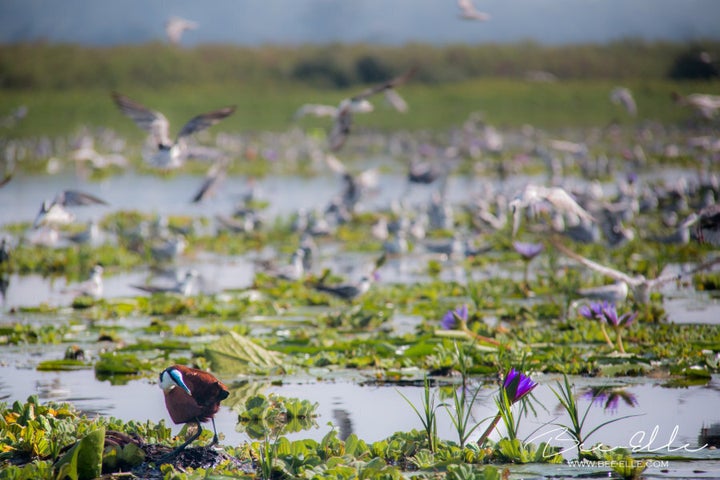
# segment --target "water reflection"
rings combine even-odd
[[[333,424],[337,427],[339,431],[338,436],[343,441],[347,439],[353,432],[353,424],[350,416],[350,412],[344,409],[337,408],[332,410],[332,415],[334,420]]]
[[[320,441],[331,428],[337,428],[340,437],[345,438],[353,432],[368,443],[381,440],[396,432],[420,428],[419,419],[399,392],[416,405],[420,405],[423,397],[423,387],[414,385],[402,386],[359,385],[357,377],[344,382],[335,374],[326,380],[284,378],[282,384],[223,378],[230,389],[230,395],[222,404],[216,419],[217,428],[224,436],[223,444],[236,445],[248,440],[247,434],[238,422],[238,413],[245,409],[246,400],[258,394],[267,396],[274,394],[318,403],[316,425],[309,430],[287,435],[289,439],[311,438]],[[674,427],[679,427],[674,444],[716,444],[720,424],[707,424],[707,416],[697,413],[712,411],[717,405],[717,392],[714,388],[694,387],[679,389],[661,388],[660,384],[652,382],[621,385],[604,386],[595,379],[572,378],[573,382],[581,386],[579,402],[592,402],[593,396],[604,408],[591,408],[587,416],[587,426],[594,427],[617,417],[614,408],[634,408],[637,414],[593,434],[593,441],[613,445],[627,445],[636,432],[645,432],[647,438],[657,426],[657,446],[667,442]],[[133,377],[121,386],[99,381],[93,370],[65,372],[42,372],[31,369],[2,366],[0,370],[0,399],[24,399],[33,394],[39,395],[42,401],[71,401],[81,412],[112,416],[122,419],[171,423],[155,378],[149,379]],[[563,421],[557,414],[539,409],[537,417],[527,417],[521,422],[520,439],[530,435],[540,435],[553,428],[553,422]],[[473,406],[473,421],[482,422],[497,412],[492,398],[495,388],[482,392]],[[441,438],[455,441],[457,436],[446,410],[438,409],[438,434]],[[533,393],[539,405],[555,405],[557,400],[548,386],[553,379],[540,379],[541,384]],[[41,356],[56,358],[60,351],[45,353]],[[720,378],[715,376],[710,384],[716,388]],[[378,408],[382,408],[382,421],[377,421]],[[652,402],[642,402],[637,399],[648,399]],[[432,390],[439,396],[438,388]],[[181,427],[173,426],[176,432]]]
[[[627,406],[633,408],[638,406],[637,396],[629,391],[624,387],[608,386],[598,386],[596,387],[590,387],[581,394],[582,398],[590,401],[595,405],[601,405],[603,409],[611,413],[617,413],[621,399]]]
[[[700,434],[698,438],[698,445],[706,445],[709,447],[720,448],[720,423],[714,423],[707,427],[703,426],[700,430]]]

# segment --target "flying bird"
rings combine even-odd
[[[676,92],[672,92],[671,96],[678,105],[688,106],[696,110],[703,118],[710,119],[714,118],[715,114],[720,107],[720,96],[695,93],[684,96]]]
[[[616,87],[611,91],[610,96],[611,101],[615,104],[622,105],[626,110],[629,115],[634,116],[637,114],[637,106],[634,98],[630,90],[624,87]]]
[[[167,411],[175,424],[194,422],[198,428],[197,432],[173,451],[161,458],[161,462],[173,457],[199,437],[202,431],[201,423],[212,421],[214,436],[210,447],[218,443],[218,437],[213,416],[219,411],[220,402],[229,396],[229,392],[226,386],[210,373],[181,365],[172,365],[159,374],[159,386],[163,390]]]
[[[660,276],[654,279],[648,279],[643,275],[640,274],[632,276],[609,267],[599,264],[572,251],[557,241],[553,241],[555,247],[566,255],[587,267],[615,280],[619,283],[625,283],[632,293],[636,302],[640,304],[646,304],[650,303],[650,293],[664,284],[674,280],[678,280],[683,276],[689,276],[701,271],[705,270],[720,262],[720,258],[713,259],[681,274],[669,274]],[[622,291],[623,287],[621,285],[618,290]],[[614,287],[618,288],[617,283]]]
[[[113,92],[112,97],[121,112],[130,118],[142,129],[148,132],[157,148],[149,160],[150,165],[165,170],[179,168],[188,155],[185,139],[192,134],[205,129],[215,124],[234,113],[236,106],[230,106],[215,110],[195,116],[184,125],[173,142],[169,136],[169,123],[166,117],[160,112],[152,110],[120,93]]]
[[[193,30],[199,27],[198,26],[197,22],[192,21],[181,18],[182,17],[173,16],[168,19],[165,25],[165,30],[168,40],[174,45],[179,45],[183,33],[188,30]]]
[[[484,12],[478,11],[473,4],[471,0],[458,0],[457,4],[460,10],[460,17],[467,20],[486,21],[490,19],[490,15]]]
[[[409,79],[413,77],[417,70],[416,68],[412,68],[401,75],[381,84],[371,87],[352,97],[342,100],[337,108],[337,111],[334,117],[334,123],[329,136],[329,144],[331,151],[338,151],[344,144],[351,130],[354,113],[366,110],[369,103],[367,100],[370,96],[393,89],[406,83]]]
[[[37,228],[42,225],[55,226],[62,225],[66,225],[74,221],[75,215],[64,207],[70,206],[84,206],[96,204],[107,205],[107,202],[99,198],[89,194],[77,191],[70,190],[66,190],[57,194],[52,202],[44,201],[39,212],[34,221],[33,227]]]
[[[518,195],[508,204],[513,214],[513,229],[512,236],[516,234],[519,227],[521,210],[527,207],[534,208],[544,202],[550,203],[554,207],[560,212],[574,215],[581,219],[588,221],[595,221],[594,217],[584,209],[563,189],[559,187],[546,187],[532,184],[528,184],[520,195]]]

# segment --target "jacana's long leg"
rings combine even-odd
[[[202,432],[202,428],[200,422],[195,418],[195,422],[197,425],[198,429],[196,433],[185,441],[185,442],[175,449],[167,454],[159,458],[156,462],[161,463],[167,461],[174,457],[179,453],[186,447],[198,438]]]
[[[211,418],[214,434],[214,436],[212,442],[207,446],[210,447],[211,447],[215,445],[219,442],[219,440],[215,425],[214,418]]]

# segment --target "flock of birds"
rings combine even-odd
[[[562,169],[569,164],[579,165],[581,172],[618,174],[608,159],[592,154],[586,143],[544,138],[533,129],[516,136],[515,142],[528,146],[511,162],[500,161],[500,177],[508,175],[508,164],[539,158],[548,168],[548,184],[528,183],[510,198],[490,186],[462,206],[471,221],[469,228],[458,228],[457,206],[448,199],[448,178],[461,157],[497,159],[509,142],[500,131],[475,116],[450,136],[449,147],[401,136],[386,145],[391,153],[395,148],[409,157],[406,187],[385,211],[374,212],[376,220],[368,234],[382,243],[382,251],[357,282],[337,285],[326,284],[322,278],[311,285],[316,289],[350,302],[368,292],[386,259],[410,254],[409,242],[415,242],[420,251],[450,259],[483,254],[489,247],[474,242],[485,233],[507,229],[514,238],[520,232],[522,221],[529,222],[526,230],[553,234],[555,248],[569,259],[616,281],[612,284],[581,289],[577,295],[622,303],[630,293],[638,304],[650,302],[650,292],[679,277],[675,274],[651,278],[628,274],[579,255],[559,240],[564,235],[578,242],[602,244],[612,248],[638,236],[633,226],[640,223],[643,215],[659,213],[672,234],[645,238],[649,241],[668,243],[704,242],[720,247],[720,178],[711,170],[720,150],[720,142],[711,136],[690,138],[687,145],[706,160],[696,182],[683,179],[664,187],[644,182],[632,173],[618,180],[613,195],[594,179],[575,189],[564,181]],[[309,104],[297,108],[295,120],[311,114],[332,119],[326,146],[319,151],[322,165],[341,179],[341,191],[324,206],[311,211],[298,207],[291,227],[301,238],[288,264],[257,263],[257,270],[290,281],[303,281],[317,255],[317,239],[332,238],[337,226],[350,220],[363,209],[363,200],[379,184],[377,168],[354,173],[337,158],[352,131],[354,114],[373,112],[372,98],[380,93],[397,112],[406,112],[409,106],[397,91],[414,77],[416,69],[411,70],[342,100],[337,106]],[[205,155],[215,161],[192,202],[203,202],[215,192],[229,165],[225,155],[199,150],[192,142],[193,135],[221,122],[236,111],[231,105],[194,116],[185,123],[173,139],[166,116],[116,91],[110,96],[119,111],[149,135],[144,156],[149,166],[163,171],[181,169],[188,158]],[[176,364],[161,372],[159,381],[171,419],[177,423],[197,422],[198,432],[166,457],[174,456],[199,436],[201,423],[213,419],[222,400],[228,397],[228,388],[209,373]],[[51,201],[44,201],[33,223],[32,241],[41,245],[55,246],[62,235],[59,229],[76,221],[71,207],[108,204],[102,199],[84,192],[65,189]],[[166,265],[181,257],[188,243],[182,233],[170,229],[166,218],[160,217],[154,222],[142,225],[137,232],[116,232],[124,241],[142,244],[151,238],[150,253],[155,262]],[[229,216],[217,216],[217,228],[245,234],[263,227],[251,195]],[[169,285],[132,285],[139,290],[151,293],[195,294],[200,275],[195,269],[173,276]],[[705,120],[713,121],[720,106],[720,97],[702,94],[674,95],[676,103],[694,108]],[[86,282],[67,286],[67,293],[103,297],[103,266],[96,265]],[[638,107],[629,89],[620,86],[610,92],[610,100],[624,108],[628,115],[637,116]],[[646,160],[641,138],[654,136],[651,126],[635,139],[635,147],[625,152],[627,163],[641,168]],[[197,23],[174,17],[165,25],[169,40],[178,45],[183,32],[197,28]],[[100,165],[104,156],[95,152],[92,140],[80,143],[71,158]],[[100,232],[97,222],[91,220],[84,231],[64,237],[65,241],[81,244],[96,241]],[[461,18],[486,22],[491,16],[475,9],[470,0],[457,0]],[[418,208],[404,201],[409,188],[430,187],[427,202]],[[3,127],[10,128],[29,113],[22,108],[0,122]],[[11,254],[11,241],[4,237],[0,244],[0,264],[7,263]],[[447,240],[428,240],[428,233],[437,230],[456,232]],[[715,258],[682,273],[689,276],[720,262]],[[116,157],[111,164],[124,164]],[[0,186],[12,180],[8,175]]]
[[[637,235],[631,226],[640,215],[672,202],[663,219],[675,232],[654,241],[685,244],[692,239],[717,245],[719,241],[718,177],[710,172],[695,186],[685,181],[666,190],[642,184],[631,174],[625,182],[619,182],[617,198],[609,199],[599,182],[591,182],[590,187],[575,191],[563,186],[563,163],[580,164],[583,171],[602,175],[599,158],[593,158],[586,143],[544,138],[532,130],[521,138],[531,155],[546,163],[551,185],[528,183],[509,200],[491,190],[464,207],[471,217],[476,232],[504,229],[509,216],[512,220],[512,236],[517,235],[523,217],[546,216],[549,230],[582,242],[605,242],[612,247],[631,240]],[[399,141],[403,155],[408,155],[407,186],[387,211],[379,213],[370,235],[383,242],[383,255],[406,255],[412,242],[420,243],[426,252],[452,257],[476,255],[488,249],[471,241],[472,232],[457,233],[448,241],[427,240],[426,234],[433,230],[456,231],[457,219],[447,195],[447,180],[462,155],[492,155],[502,152],[505,142],[502,134],[475,115],[470,117],[446,148],[405,138]],[[331,236],[338,225],[348,221],[362,208],[363,198],[378,185],[378,168],[353,173],[336,157],[351,134],[354,114],[372,112],[372,97],[382,94],[398,112],[405,113],[409,106],[397,91],[417,74],[415,68],[344,99],[336,106],[309,104],[297,108],[295,120],[309,114],[332,117],[326,144],[319,155],[326,171],[334,172],[341,178],[342,190],[324,206],[310,211],[299,207],[292,227],[303,238],[289,264],[279,267],[258,264],[258,268],[281,278],[299,280],[310,270],[315,238]],[[163,171],[182,169],[187,159],[197,156],[192,137],[235,113],[235,106],[227,106],[194,116],[171,139],[168,119],[161,113],[115,91],[110,96],[117,109],[148,134],[144,158],[150,167]],[[102,199],[83,192],[68,190],[58,193],[52,201],[44,201],[33,223],[30,242],[51,247],[65,242],[78,244],[97,243],[102,233],[96,221],[90,220],[83,231],[64,236],[60,229],[76,221],[71,207],[108,204]],[[171,262],[181,256],[188,244],[181,232],[171,232],[164,217],[136,232],[118,232],[142,243],[150,238],[150,254],[157,263]],[[613,301],[623,300],[631,290],[637,302],[648,302],[649,292],[669,279],[652,282],[623,274],[583,258],[559,244],[558,248],[576,261],[617,281],[617,285],[602,287]],[[231,215],[216,215],[218,228],[236,233],[250,233],[262,227],[262,216],[252,205],[255,193],[251,191]],[[198,292],[199,273],[192,268],[162,285],[132,285],[139,290],[151,293],[163,292],[190,295]],[[200,203],[215,194],[229,163],[223,152],[208,156],[214,161],[192,201]],[[350,301],[368,290],[373,272],[366,272],[358,283],[333,287],[319,283],[317,288]],[[69,288],[67,292],[102,297],[102,266],[94,268],[87,281]],[[402,202],[412,185],[433,186],[427,204],[416,209]],[[628,115],[637,115],[637,106],[629,89],[619,86],[610,92],[610,100],[623,106]],[[687,141],[692,148],[707,150],[706,165],[720,148],[716,139],[695,136]],[[683,103],[700,102],[699,114],[705,119],[709,113],[707,95],[696,94],[681,98]],[[646,161],[643,148],[638,143],[629,157],[640,166]],[[81,142],[77,150],[90,150],[93,139]],[[3,254],[7,259],[11,242],[3,238]],[[687,211],[692,203],[696,210],[679,219],[677,214]]]

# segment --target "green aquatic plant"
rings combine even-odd
[[[495,450],[496,454],[501,461],[524,464],[527,463],[551,463],[553,464],[562,463],[563,459],[560,448],[551,446],[545,442],[541,442],[539,445],[523,442],[516,438],[502,438],[495,446]]]
[[[277,437],[281,435],[306,430],[314,426],[318,404],[302,399],[290,398],[274,395],[267,396],[259,394],[251,397],[246,400],[243,411],[238,415],[239,426],[252,438],[265,438],[269,436]]]
[[[448,404],[443,404],[448,414],[458,436],[458,441],[461,449],[464,448],[466,442],[475,430],[480,427],[481,421],[471,424],[472,414],[472,407],[475,402],[480,391],[480,387],[476,387],[470,395],[469,378],[469,372],[472,360],[470,356],[466,354],[464,348],[460,348],[455,342],[455,358],[456,364],[461,376],[461,385],[457,388],[452,388],[452,410]]]
[[[507,469],[501,470],[493,466],[485,466],[480,469],[467,464],[448,465],[446,479],[449,480],[503,480],[509,477],[509,472]]]
[[[105,434],[105,429],[101,427],[89,433],[81,439],[74,445],[56,462],[55,467],[57,478],[65,478],[67,477],[80,480],[90,480],[99,477],[102,471]]]
[[[642,473],[647,469],[648,460],[633,457],[626,449],[610,449],[602,454],[602,458],[609,463],[611,469],[622,478],[625,480],[633,480],[641,478]]]
[[[431,392],[430,383],[426,374],[423,381],[422,413],[403,393],[398,390],[398,392],[411,407],[421,421],[425,432],[429,449],[431,453],[435,453],[437,441],[437,409],[444,404],[436,405],[436,399],[435,394]]]
[[[570,421],[569,425],[554,423],[566,432],[571,435],[576,446],[577,450],[578,459],[582,459],[588,456],[593,451],[585,448],[585,443],[590,436],[602,428],[610,424],[632,417],[637,415],[628,415],[606,421],[592,428],[589,432],[585,432],[585,424],[591,408],[597,401],[602,401],[611,402],[612,400],[606,394],[608,390],[602,389],[598,389],[590,390],[590,402],[583,413],[580,412],[573,389],[566,374],[563,374],[563,383],[557,382],[557,390],[551,387],[552,391],[569,417]]]

